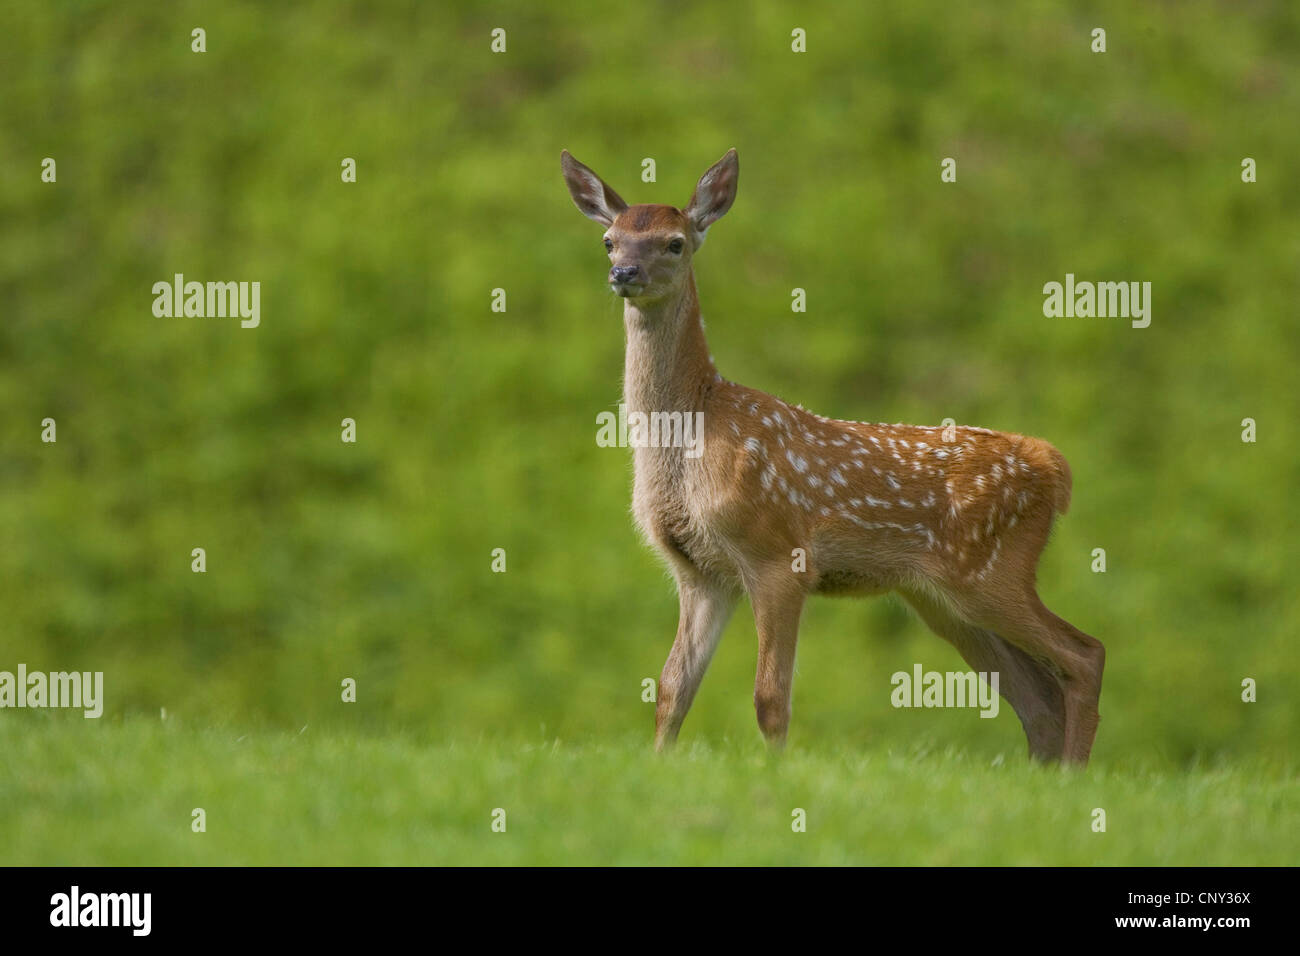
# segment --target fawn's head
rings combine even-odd
[[[701,177],[687,205],[683,209],[659,204],[629,205],[595,173],[563,150],[561,160],[562,170],[571,196],[581,213],[605,227],[603,241],[611,262],[609,285],[620,297],[649,300],[658,299],[679,292],[689,275],[692,256],[703,242],[708,228],[729,209],[735,197],[738,179],[738,158],[733,147]]]

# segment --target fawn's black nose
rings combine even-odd
[[[624,284],[636,282],[640,280],[640,271],[638,266],[634,265],[630,266],[616,266],[610,269],[609,282],[616,284]]]

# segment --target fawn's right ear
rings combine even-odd
[[[575,159],[564,149],[561,156],[562,171],[572,199],[583,214],[606,227],[610,226],[617,215],[627,208],[627,203],[589,168]]]

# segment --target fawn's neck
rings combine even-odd
[[[693,274],[688,275],[680,294],[650,303],[637,304],[629,298],[625,303],[624,319],[627,340],[624,383],[625,400],[629,412],[700,411],[707,391],[718,378],[704,334]]]

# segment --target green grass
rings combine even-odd
[[[685,745],[672,755],[654,755],[643,738],[573,745],[561,741],[434,743],[409,737],[203,729],[147,719],[99,723],[44,717],[24,722],[0,721],[0,864],[116,865],[551,864],[946,864],[1201,865],[1294,864],[1300,849],[1300,833],[1293,825],[1300,797],[1293,768],[1264,762],[1187,769],[1095,765],[1084,773],[1031,765],[1018,753],[995,763],[949,752],[795,748],[775,758],[755,740]],[[207,832],[191,832],[191,810],[206,810]],[[493,809],[506,809],[506,832],[491,832]],[[1093,809],[1106,810],[1107,831],[1092,832]],[[793,809],[806,810],[807,832],[792,831]]]

